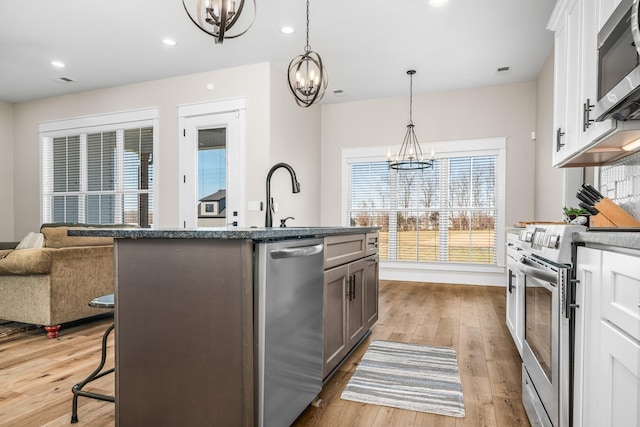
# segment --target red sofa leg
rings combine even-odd
[[[51,339],[57,338],[58,336],[58,331],[60,330],[61,326],[62,325],[53,325],[49,326],[44,326],[44,328],[47,332],[47,337]]]

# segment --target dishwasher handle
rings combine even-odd
[[[277,249],[270,251],[271,259],[281,259],[303,257],[315,255],[321,253],[323,250],[323,244],[317,244],[310,246],[296,247],[281,249]]]

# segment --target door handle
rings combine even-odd
[[[273,259],[278,259],[289,258],[302,257],[314,255],[322,252],[323,248],[323,244],[316,244],[318,245],[299,247],[289,248],[274,250],[271,251],[270,254]]]
[[[513,289],[514,287],[512,281],[513,283],[513,277],[514,277],[513,273],[509,270],[508,288],[508,292],[511,293],[513,293]]]
[[[583,103],[583,132],[584,132],[589,128],[591,124],[594,120],[590,118],[590,113],[595,106],[591,104],[590,103],[590,99],[586,99],[586,103]]]

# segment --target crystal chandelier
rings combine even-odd
[[[298,105],[302,107],[308,107],[313,104],[319,102],[323,97],[328,84],[328,76],[320,55],[311,50],[309,43],[309,0],[306,3],[307,10],[306,19],[306,45],[304,49],[304,53],[293,58],[290,63],[288,69],[288,82],[290,90],[294,96]]]
[[[253,6],[253,16],[249,22],[244,22],[243,29],[239,30],[237,24],[238,24],[242,13],[245,8],[245,0],[182,0],[184,8],[192,22],[200,29],[204,32],[214,37],[216,43],[222,43],[224,39],[236,38],[246,33],[252,25],[255,19],[256,7],[255,0],[252,0]]]
[[[399,152],[395,156],[393,160],[389,148],[387,156],[388,158],[389,168],[397,170],[419,170],[433,167],[434,153],[432,149],[431,158],[425,159],[415,133],[412,118],[412,101],[413,75],[417,72],[414,70],[408,70],[407,73],[410,77],[410,97],[409,120],[406,133]]]

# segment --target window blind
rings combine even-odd
[[[380,256],[384,260],[447,263],[496,264],[496,219],[498,214],[496,204],[496,155],[446,157],[435,160],[432,168],[420,171],[398,172],[390,170],[386,161],[368,162],[355,162],[350,164],[350,186],[348,200],[348,215],[351,225],[381,227],[380,238]]]
[[[90,131],[62,136],[42,137],[43,209],[43,222],[76,222],[94,224],[107,224],[130,223],[146,227],[152,225],[153,199],[153,126],[128,128],[115,126],[112,130]]]

